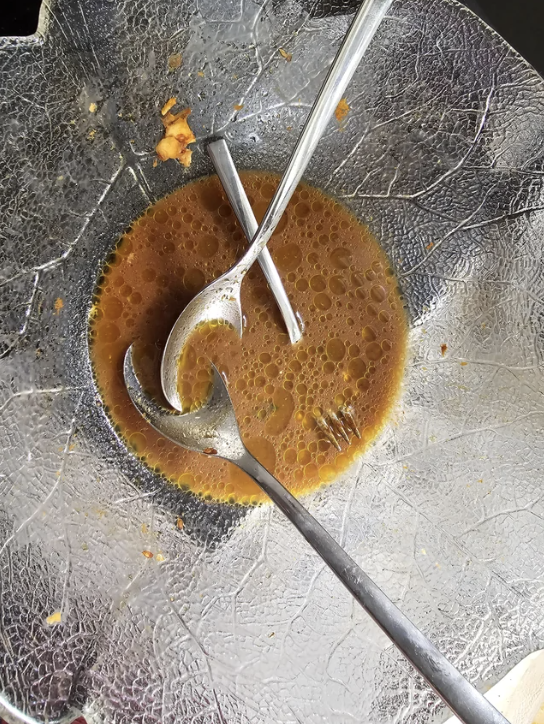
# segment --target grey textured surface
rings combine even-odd
[[[154,199],[211,169],[200,141],[189,173],[172,162],[152,168],[154,146],[160,136],[159,107],[171,94],[193,108],[192,125],[199,138],[224,133],[239,166],[281,170],[349,17],[323,2],[313,18],[296,0],[162,1],[59,0],[43,9],[39,37],[0,43],[1,199],[0,270],[0,502],[0,680],[5,706],[39,720],[67,720],[81,710],[90,722],[294,723],[304,722],[424,724],[443,721],[448,715],[387,641],[275,511],[266,507],[246,511],[185,499],[130,457],[109,426],[93,385],[86,340],[87,313],[100,266],[123,228]],[[544,84],[514,53],[467,11],[447,1],[397,0],[346,95],[352,108],[341,131],[333,121],[306,178],[340,197],[377,233],[399,273],[412,318],[411,355],[403,395],[390,425],[356,470],[304,501],[374,579],[479,688],[484,689],[544,641],[543,361]],[[182,52],[182,67],[168,73],[168,56]],[[63,623],[49,627],[46,617],[61,610]],[[164,562],[144,558],[142,549],[163,554]],[[294,55],[289,64],[276,52],[279,45]],[[179,512],[187,523],[182,532],[174,526]]]

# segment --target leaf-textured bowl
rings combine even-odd
[[[204,503],[169,487],[127,451],[109,424],[93,382],[87,345],[87,319],[100,266],[124,229],[153,200],[211,169],[202,140],[216,134],[227,137],[238,167],[282,170],[304,119],[353,12],[353,4],[322,0],[135,0],[56,0],[43,6],[39,34],[29,39],[4,39],[0,46],[1,169],[0,317],[0,683],[3,715],[14,720],[66,721],[83,711],[89,722],[239,724],[442,722],[449,715],[319,560],[272,507],[240,508]],[[350,111],[340,128],[333,120],[305,178],[340,198],[372,229],[392,259],[410,312],[410,356],[403,393],[390,425],[354,471],[304,501],[373,578],[479,688],[485,689],[529,652],[543,646],[543,474],[544,204],[544,84],[534,71],[471,13],[449,0],[396,0],[347,92]],[[160,136],[158,109],[171,95],[193,109],[192,126],[199,140],[188,172],[172,161],[153,168],[153,149]]]

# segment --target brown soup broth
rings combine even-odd
[[[241,340],[226,324],[206,324],[195,331],[179,362],[179,387],[186,410],[197,408],[209,391],[211,375],[208,360],[212,359],[227,381],[245,444],[293,493],[302,494],[333,480],[365,450],[383,425],[399,391],[405,363],[407,324],[397,284],[385,253],[367,229],[345,207],[316,189],[301,183],[268,245],[292,303],[304,321],[304,336],[300,343],[291,346],[273,297],[260,270],[256,264],[241,285],[245,327]],[[234,264],[248,245],[216,176],[194,181],[152,205],[124,234],[106,266],[91,314],[90,349],[96,380],[109,417],[129,447],[150,466],[178,486],[210,499],[251,504],[267,499],[254,482],[230,463],[183,450],[154,431],[132,406],[123,382],[122,365],[125,350],[134,342],[137,368],[146,390],[161,398],[159,372],[161,355],[167,336],[181,310],[199,290]],[[349,401],[362,436],[338,452],[315,425],[315,413],[334,410]],[[273,173],[241,172],[241,177],[258,221],[262,218],[280,178]]]

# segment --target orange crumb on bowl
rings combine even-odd
[[[192,151],[190,149],[186,149],[182,151],[181,151],[178,157],[178,161],[185,167],[188,168],[191,164]]]
[[[429,250],[433,248],[434,244],[434,242],[430,242],[427,246],[426,244],[426,249]]]
[[[243,109],[243,104],[234,104],[233,107],[236,111],[239,111]]]
[[[441,352],[442,356],[445,356],[446,353],[448,348],[447,345],[448,344],[442,344],[441,347]]]
[[[162,162],[171,159],[176,159],[185,167],[190,166],[192,152],[186,147],[197,140],[194,135],[188,124],[187,119],[191,112],[191,108],[187,108],[176,114],[171,113],[170,110],[176,102],[176,98],[170,98],[161,109],[162,119],[164,130],[164,137],[160,140],[155,149],[158,157]]]
[[[50,615],[46,618],[46,623],[51,626],[58,624],[62,622],[62,615],[60,611],[56,611]]]
[[[168,138],[164,138],[160,140],[156,147],[156,152],[160,160],[164,161],[177,158],[181,151],[181,143],[176,138],[170,137]]]
[[[288,62],[291,62],[292,58],[292,54],[288,52],[284,49],[280,47],[279,50],[280,55]]]
[[[166,115],[171,108],[176,104],[176,97],[172,97],[162,106],[161,110],[161,114],[162,116]]]
[[[335,113],[335,117],[340,124],[345,118],[350,110],[350,107],[347,102],[345,98],[342,98],[338,104]]]
[[[181,53],[177,53],[170,56],[169,55],[168,62],[168,66],[169,70],[174,70],[180,67],[182,62],[182,57]]]
[[[153,554],[151,551],[147,550],[143,550],[142,553],[145,557],[149,559],[153,558]]]
[[[176,521],[176,527],[180,530],[182,530],[184,527],[184,523],[183,521],[179,516]]]
[[[62,298],[58,297],[55,302],[54,304],[55,314],[57,314],[58,315],[64,306],[64,302],[63,302]]]

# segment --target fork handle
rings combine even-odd
[[[249,243],[257,231],[258,224],[243,186],[226,142],[223,138],[210,143],[207,149],[223,187],[235,214]],[[264,247],[258,257],[258,261],[271,289],[284,320],[291,343],[296,343],[301,339],[302,333],[299,323],[291,305],[279,274],[268,248]]]
[[[293,524],[360,604],[448,706],[464,724],[509,724],[507,720],[473,687],[424,635],[391,601],[383,592],[291,493],[246,450],[242,457],[233,462],[252,478],[280,509]]]

